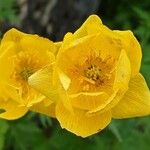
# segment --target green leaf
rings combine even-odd
[[[7,20],[11,22],[13,22],[17,20],[17,16],[15,7],[14,7],[16,3],[16,0],[0,0],[0,21]]]
[[[112,121],[110,125],[108,127],[110,130],[115,136],[118,140],[120,142],[122,142],[122,138],[116,124],[115,125],[115,121]]]
[[[0,120],[0,150],[3,150],[4,146],[5,139],[5,135],[9,127],[6,121],[2,120]]]
[[[45,127],[53,126],[52,125],[52,121],[50,117],[40,114],[39,113],[39,117],[41,124]]]

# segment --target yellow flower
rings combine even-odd
[[[37,35],[32,35],[23,33],[15,29],[10,29],[4,36],[1,42],[0,49],[0,111],[0,118],[11,119],[16,119],[22,116],[30,109],[35,111],[39,111],[43,113],[46,111],[47,107],[42,111],[41,106],[42,104],[44,108],[44,103],[52,103],[45,96],[39,93],[32,88],[28,85],[28,77],[38,70],[49,64],[53,63],[55,59],[54,53],[56,52],[56,48],[54,43],[45,38],[40,37]],[[51,112],[46,112],[47,114]]]
[[[62,127],[82,137],[86,137],[98,132],[106,127],[110,122],[112,118],[125,118],[141,116],[150,114],[150,92],[142,75],[139,73],[141,61],[141,47],[131,31],[121,31],[111,30],[102,24],[102,23],[98,16],[92,14],[85,22],[74,34],[70,33],[66,34],[56,58],[56,63],[38,71],[29,78],[29,84],[49,98],[53,97],[55,104],[55,114]],[[51,91],[56,89],[59,91],[53,95]]]

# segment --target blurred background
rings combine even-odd
[[[96,14],[100,16],[104,24],[108,26],[112,29],[124,30],[128,29],[132,30],[141,44],[143,52],[142,66],[141,71],[145,77],[150,88],[150,0],[112,0],[40,0],[0,0],[0,38],[10,27],[15,27],[27,33],[35,33],[48,38],[54,41],[62,40],[65,33],[69,31],[74,32],[90,14]],[[43,115],[29,113],[24,117],[15,121],[10,121],[0,120],[0,150],[84,150],[82,149],[89,150],[150,150],[150,117],[137,118],[121,120],[113,120],[111,124],[106,129],[99,133],[90,137],[84,139],[76,136],[60,128],[59,124],[55,119],[51,119]]]

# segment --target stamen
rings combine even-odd
[[[99,80],[102,74],[101,69],[98,67],[100,66],[92,65],[85,70],[85,75],[87,78],[92,80],[95,81]]]

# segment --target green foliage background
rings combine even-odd
[[[30,113],[21,119],[13,121],[0,120],[0,150],[84,150],[82,149],[89,150],[150,150],[150,117],[137,118],[121,120],[113,120],[111,124],[104,130],[98,134],[92,136],[84,139],[76,136],[70,133],[65,130],[61,129],[57,121],[42,115]],[[128,29],[132,30],[139,40],[141,44],[143,52],[143,56],[141,72],[143,73],[146,79],[149,86],[150,86],[150,4],[149,0],[134,0],[130,1],[124,0],[118,1],[120,0],[102,0],[101,6],[108,11],[102,12],[98,12],[98,14],[102,19],[104,23],[113,29],[118,29],[123,30]],[[11,21],[17,18],[17,16],[14,7],[14,0],[0,0],[0,22],[5,19]]]

